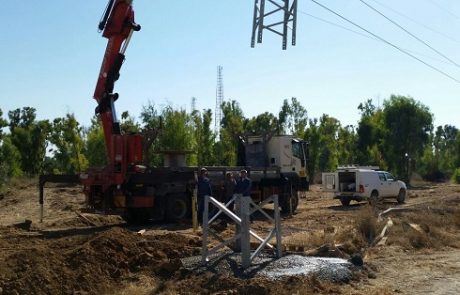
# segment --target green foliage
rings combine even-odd
[[[16,147],[12,144],[10,136],[7,135],[3,137],[0,147],[0,183],[4,182],[8,178],[21,176],[22,172],[20,164],[20,154]]]
[[[438,126],[435,132],[430,132],[428,143],[425,147],[422,155],[419,160],[418,171],[426,180],[440,180],[448,178],[454,171],[459,164],[459,158],[460,152],[458,143],[460,133],[457,128],[451,125],[445,125],[443,126]]]
[[[217,155],[218,157],[217,161],[223,165],[227,165],[229,166],[236,165],[237,161],[237,144],[239,136],[244,134],[245,119],[242,111],[238,103],[234,100],[227,102],[222,103],[222,118],[220,134],[220,145],[217,146],[218,151]]]
[[[54,153],[54,158],[56,161],[56,165],[50,166],[56,171],[49,171],[55,173],[73,174],[83,172],[88,166],[88,161],[83,153],[84,145],[82,137],[82,129],[73,114],[67,114],[66,117],[54,119],[51,130],[49,141],[55,146]]]
[[[386,167],[382,152],[384,148],[383,145],[384,139],[383,134],[384,136],[383,112],[374,105],[371,98],[364,103],[360,103],[358,109],[361,113],[361,117],[357,128],[356,151],[355,161],[361,165],[371,165],[378,166],[383,169]]]
[[[51,125],[48,120],[36,121],[35,108],[25,107],[22,109],[17,109],[8,113],[9,119],[9,124],[12,144],[16,147],[20,155],[21,169],[26,175],[35,175],[42,172],[46,152],[47,140],[51,127]]]
[[[271,113],[265,112],[254,117],[248,120],[245,120],[245,134],[257,135],[269,133],[279,134],[279,123],[278,118]]]
[[[215,135],[211,129],[212,117],[212,111],[209,109],[203,111],[202,115],[199,111],[193,111],[191,115],[193,120],[194,134],[197,146],[196,145],[197,155],[197,164],[200,166],[208,165],[212,165],[216,164],[215,154]]]
[[[136,122],[135,121],[134,117],[130,116],[128,111],[122,112],[120,126],[122,133],[127,134],[134,134],[139,133],[140,129],[140,127],[138,123]]]
[[[318,119],[309,119],[309,125],[305,132],[304,136],[304,140],[308,141],[309,145],[309,158],[307,164],[307,168],[310,182],[314,184],[315,175],[318,170],[319,162],[319,158],[321,150],[321,136],[318,124]]]
[[[460,184],[460,168],[456,168],[458,169],[455,169],[453,174],[452,177],[452,181],[455,183]]]
[[[153,104],[144,108],[141,118],[146,126],[155,126],[155,123],[161,121],[163,125],[156,141],[152,145],[149,152],[154,153],[165,151],[187,151],[192,152],[196,144],[194,133],[192,117],[184,109],[176,110],[171,106],[165,107],[161,112],[161,116],[159,116]],[[192,165],[197,165],[196,155],[192,155],[191,157],[188,157],[187,164]],[[161,159],[158,155],[154,158],[153,156],[151,161],[156,165],[161,165]]]
[[[283,104],[279,113],[279,133],[286,132],[295,136],[301,138],[303,137],[308,124],[308,120],[307,111],[295,97],[292,97],[290,103],[286,98],[283,102]]]
[[[101,123],[98,117],[94,116],[91,120],[91,125],[86,132],[86,136],[85,147],[83,153],[88,161],[88,167],[101,167],[107,164],[107,159],[105,141],[104,134]]]
[[[338,164],[376,165],[383,169],[389,170],[400,177],[407,176],[407,166],[428,178],[453,175],[454,180],[458,177],[460,164],[460,131],[452,125],[438,126],[434,131],[432,125],[433,117],[428,108],[410,97],[392,95],[389,99],[385,100],[382,108],[377,108],[370,99],[357,106],[361,116],[356,126],[342,126],[338,120],[325,114],[319,118],[307,118],[307,111],[296,98],[284,99],[277,117],[267,111],[250,118],[245,117],[237,101],[226,101],[221,105],[223,117],[220,123],[220,135],[218,139],[211,129],[212,113],[210,109],[188,112],[168,106],[159,109],[150,101],[142,110],[139,123],[127,112],[122,112],[120,126],[123,133],[142,133],[145,165],[154,166],[162,165],[161,151],[190,151],[188,165],[225,165],[232,166],[237,164],[238,143],[240,136],[256,134],[292,134],[309,142],[308,176],[311,182],[322,172],[335,170]],[[0,108],[0,179],[23,175],[32,175],[42,172],[78,173],[90,166],[105,166],[107,161],[104,133],[98,118],[94,117],[89,128],[83,129],[72,115],[54,119],[51,124],[47,121],[37,121],[35,108],[26,107],[8,112],[9,121],[2,118],[3,113]],[[2,129],[8,126],[10,131],[5,134]],[[52,148],[47,154],[46,149],[49,142]]]
[[[356,154],[355,152],[356,148],[357,136],[352,125],[349,125],[344,127],[339,127],[337,137],[337,144],[339,164],[345,165],[352,164],[356,163]]]
[[[334,171],[337,167],[339,163],[337,142],[338,136],[338,131],[340,128],[340,122],[336,119],[325,114],[319,119],[319,129],[318,127],[319,134],[321,134],[319,142],[319,159],[318,166],[321,171]]]
[[[163,128],[163,121],[154,103],[153,104],[150,100],[147,104],[143,106],[140,116],[143,127],[142,127],[144,138],[143,154],[144,160],[145,165],[150,166],[156,166],[161,165],[162,161],[160,154],[157,153],[158,147],[158,142],[157,137]]]
[[[0,140],[2,139],[3,133],[3,128],[8,126],[8,122],[4,119],[3,119],[2,115],[3,117],[3,113],[0,107]]]
[[[406,162],[408,157],[411,159],[418,159],[422,154],[425,146],[428,142],[429,138],[429,134],[432,128],[433,115],[430,113],[429,108],[410,97],[398,96],[392,95],[389,100],[384,101],[383,117],[384,133],[384,155],[390,169],[395,172],[398,177],[407,177]]]

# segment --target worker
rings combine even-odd
[[[237,182],[235,192],[242,195],[244,197],[250,197],[251,189],[252,185],[251,181],[247,175],[247,170],[243,169],[240,172],[240,177]]]
[[[198,221],[200,224],[202,223],[203,215],[204,208],[205,196],[212,196],[212,190],[209,178],[208,177],[208,171],[205,167],[201,168],[200,173],[198,180],[198,189],[197,193],[198,209],[197,207],[198,213]]]

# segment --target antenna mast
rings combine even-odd
[[[222,107],[221,107],[224,100],[224,94],[223,77],[223,73],[222,75],[223,67],[218,65],[217,70],[217,78],[216,97],[215,118],[215,126],[214,130],[217,138],[219,136],[221,120],[222,120]]]

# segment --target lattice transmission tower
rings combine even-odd
[[[217,70],[217,77],[216,96],[215,117],[215,129],[214,129],[217,139],[219,134],[221,121],[222,119],[222,104],[224,101],[224,96],[223,75],[223,67],[218,65]]]
[[[292,30],[291,35],[292,39],[291,43],[294,47],[296,43],[297,10],[297,0],[254,0],[254,9],[253,24],[251,42],[251,47],[255,47],[255,42],[262,43],[263,31],[266,30],[270,31],[282,37],[282,49],[285,50],[288,42],[289,28]]]

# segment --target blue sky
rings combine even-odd
[[[143,28],[133,36],[119,80],[114,88],[120,95],[117,105],[118,114],[126,110],[137,117],[148,100],[158,105],[170,104],[190,109],[191,97],[197,97],[197,109],[215,108],[216,74],[218,64],[223,66],[224,88],[225,98],[238,100],[246,116],[251,116],[267,111],[277,114],[284,98],[297,97],[307,109],[310,117],[318,117],[325,113],[335,117],[344,125],[357,123],[359,116],[357,105],[369,98],[380,104],[392,94],[409,95],[427,105],[435,115],[435,124],[452,124],[460,128],[460,85],[383,43],[317,20],[305,13],[360,31],[308,0],[299,0],[297,46],[282,52],[280,37],[265,32],[263,44],[250,49],[250,39],[254,0],[134,0],[136,20]],[[91,1],[50,0],[46,1],[24,0],[20,1],[4,1],[0,14],[4,27],[1,34],[0,107],[4,112],[24,106],[36,107],[39,119],[51,119],[73,112],[84,125],[88,125],[96,104],[92,96],[107,41],[97,31],[97,25],[107,0]],[[454,61],[460,63],[460,0],[378,0],[387,6],[430,28],[414,23],[371,0],[367,1]],[[317,0],[325,5],[460,80],[460,70],[356,0]]]

